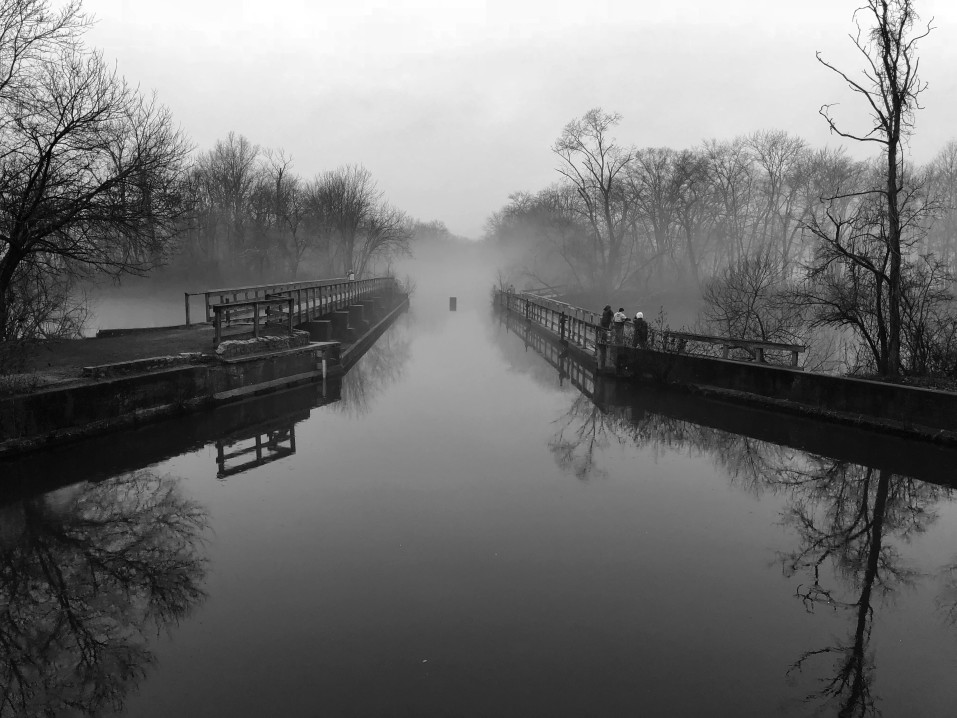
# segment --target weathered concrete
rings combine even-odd
[[[332,332],[333,336],[336,341],[350,341],[351,335],[349,324],[349,320],[350,316],[348,311],[335,311],[327,315],[332,324]]]
[[[333,341],[333,324],[331,320],[312,320],[314,321],[305,322],[298,327],[309,333],[311,341],[320,342]]]
[[[376,322],[380,315],[377,312],[375,302],[371,299],[364,299],[359,302],[363,308],[363,318],[370,327]]]
[[[370,322],[366,320],[365,313],[365,306],[362,304],[353,304],[348,306],[349,320],[349,324],[350,328],[355,329],[360,335],[365,333],[370,326]]]
[[[271,335],[235,340],[228,340],[220,343],[215,350],[215,355],[221,359],[229,359],[267,354],[306,346],[310,343],[308,333],[295,329],[291,335]]]
[[[98,481],[120,473],[156,463],[198,448],[218,439],[286,419],[291,422],[307,418],[312,408],[340,400],[341,386],[337,378],[324,382],[314,382],[217,406],[210,410],[173,415],[106,434],[97,434],[72,443],[53,445],[7,462],[0,458],[0,505],[80,481]]]
[[[752,404],[779,411],[802,414],[912,437],[957,445],[957,393],[924,389],[888,383],[819,374],[784,367],[628,347],[609,346],[607,350],[609,363],[617,361],[625,370],[616,379],[620,381],[651,381],[668,385],[684,387],[729,401]],[[572,352],[599,367],[606,362],[559,338],[558,333],[527,319],[530,329],[564,346]]]
[[[781,367],[629,348],[627,352],[639,378],[673,384],[681,384],[751,395],[793,404],[822,415],[841,415],[844,419],[863,424],[873,423],[942,438],[957,439],[957,393],[924,389],[882,382],[818,374]]]
[[[384,317],[371,327],[359,340],[342,351],[340,360],[344,371],[349,369],[388,327],[395,321],[396,317],[408,308],[409,304],[408,296],[404,296]]]
[[[340,375],[345,367],[340,343],[326,342],[265,353],[245,354],[237,351],[235,356],[203,357],[203,363],[162,368],[131,376],[121,376],[0,398],[0,457],[32,451],[181,414],[320,379]],[[396,307],[349,348],[349,363],[354,362],[408,303],[408,297],[399,295]],[[334,312],[329,321],[317,322],[327,332],[337,324],[351,340],[356,331],[348,326],[349,311]],[[284,338],[297,343],[305,339],[306,332],[296,332],[296,336]],[[132,362],[138,367],[153,369],[156,364]],[[259,350],[274,338],[262,338],[258,343]]]
[[[48,445],[60,439],[102,431],[107,426],[134,425],[142,421],[216,403],[217,397],[226,400],[311,380],[322,375],[322,360],[326,359],[327,374],[341,372],[337,344],[327,344],[287,350],[265,355],[243,357],[201,365],[171,368],[139,375],[118,378],[0,399],[0,454],[6,449]]]
[[[186,353],[176,355],[156,357],[83,367],[82,373],[85,378],[99,379],[130,374],[161,370],[184,365],[204,363],[212,358],[199,353]]]

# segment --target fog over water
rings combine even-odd
[[[45,473],[59,481],[98,476],[101,481],[3,503],[4,635],[18,637],[21,666],[44,655],[44,633],[58,626],[56,644],[69,657],[84,643],[63,619],[58,598],[72,596],[80,626],[103,639],[86,686],[69,688],[66,671],[32,687],[50,704],[69,698],[88,706],[99,690],[120,705],[117,715],[947,715],[957,698],[950,667],[957,660],[957,506],[950,488],[720,430],[729,408],[641,387],[633,392],[586,386],[587,396],[537,352],[521,324],[505,322],[490,311],[491,273],[477,261],[452,265],[420,260],[411,308],[341,381],[304,388],[173,424],[145,428],[88,452],[81,445],[45,456]],[[243,457],[219,459],[249,445],[256,434],[292,451],[233,474]],[[43,581],[44,555],[75,568],[52,586]],[[115,561],[139,562],[100,576],[97,558],[113,545]],[[35,574],[42,591],[21,592],[5,579]],[[115,555],[114,537],[129,534],[150,538]],[[90,576],[110,593],[107,605],[87,595]],[[774,416],[752,418],[751,426],[773,425]],[[97,474],[97,466],[113,460],[117,469]],[[457,296],[458,311],[450,313],[448,299]]]
[[[675,3],[463,2],[242,3],[169,1],[163,8],[120,0],[87,0],[90,47],[146,98],[156,95],[190,143],[189,223],[171,209],[169,245],[137,247],[124,271],[149,273],[112,285],[66,261],[34,264],[9,294],[33,300],[42,330],[85,291],[88,338],[102,329],[175,326],[202,317],[201,301],[183,293],[272,282],[393,273],[411,292],[410,306],[345,375],[0,462],[0,718],[32,716],[417,716],[948,716],[957,704],[957,450],[705,399],[665,387],[605,381],[492,304],[495,286],[553,284],[590,311],[609,303],[674,328],[694,328],[702,305],[734,307],[740,285],[749,311],[766,297],[765,317],[787,305],[778,334],[746,333],[731,321],[709,327],[724,337],[830,348],[842,370],[885,373],[838,316],[833,335],[801,333],[822,323],[806,296],[780,293],[793,278],[856,278],[847,265],[814,273],[823,249],[844,250],[808,218],[829,216],[832,199],[868,196],[870,144],[842,152],[819,109],[832,101],[841,127],[869,130],[867,107],[815,58],[815,50],[849,73],[862,67],[852,41],[854,4],[815,0],[805,5],[679,0]],[[922,78],[930,84],[903,150],[907,176],[933,159],[934,197],[957,196],[957,75],[957,4],[922,0]],[[910,282],[940,304],[939,365],[954,366],[952,276]],[[917,239],[957,267],[953,209]],[[883,237],[882,214],[856,199],[861,236]],[[854,307],[883,315],[884,277],[876,273],[876,304],[861,290]],[[153,214],[144,214],[142,240],[153,236]],[[30,130],[29,111],[5,126]],[[350,218],[349,199],[364,194],[367,201]],[[901,256],[878,242],[873,257]],[[671,186],[656,205],[651,188]]]

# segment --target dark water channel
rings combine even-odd
[[[448,313],[447,296],[416,296],[412,308],[338,385],[307,387],[213,414],[133,432],[0,468],[5,475],[0,513],[0,715],[257,716],[588,716],[953,715],[957,693],[957,506],[950,486],[954,454],[648,390],[625,391],[581,381],[573,369],[538,354],[527,338],[492,315],[485,297],[459,298],[457,313]],[[48,494],[30,493],[41,479]]]

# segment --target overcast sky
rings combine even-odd
[[[98,21],[88,38],[128,79],[157,92],[201,151],[232,130],[264,147],[284,149],[293,158],[295,171],[306,178],[343,164],[358,163],[370,169],[389,201],[417,218],[443,220],[454,233],[478,238],[488,214],[500,208],[512,191],[541,189],[557,179],[551,146],[567,122],[595,106],[624,115],[615,135],[624,144],[689,148],[708,138],[728,139],[760,129],[783,129],[819,146],[840,144],[816,112],[822,103],[842,102],[837,114],[852,128],[863,119],[861,103],[814,58],[816,50],[848,70],[861,67],[848,37],[858,0],[531,0],[162,0],[86,0],[84,6]],[[957,137],[957,1],[917,0],[918,11],[937,28],[920,45],[922,77],[929,82],[910,151],[917,162],[927,161],[949,140]]]

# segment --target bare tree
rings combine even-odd
[[[552,150],[562,161],[557,171],[568,180],[575,189],[581,202],[580,212],[590,228],[589,243],[593,286],[618,289],[630,273],[632,260],[627,243],[627,231],[636,208],[635,197],[626,192],[625,171],[634,158],[633,150],[622,148],[610,135],[610,130],[622,120],[619,114],[609,114],[598,108],[589,111],[581,118],[568,122]]]
[[[592,258],[587,242],[590,230],[582,222],[575,193],[566,183],[544,189],[536,194],[521,192],[510,195],[508,204],[489,218],[485,230],[486,239],[495,244],[514,267],[521,267],[519,274],[543,284],[565,284],[577,289],[584,289],[589,283],[593,269]]]
[[[749,142],[759,167],[763,170],[762,185],[763,205],[759,214],[762,234],[768,244],[778,242],[781,268],[785,272],[790,268],[792,248],[801,230],[801,221],[806,208],[800,201],[800,190],[805,174],[809,169],[807,144],[800,138],[791,136],[782,131],[762,131],[750,135]]]
[[[413,222],[405,213],[386,203],[381,203],[371,211],[355,246],[352,265],[359,276],[364,276],[374,260],[383,259],[387,261],[400,256],[411,256],[410,243],[413,237]]]
[[[317,180],[314,190],[314,202],[320,223],[330,236],[333,252],[334,271],[346,272],[355,269],[357,239],[361,241],[360,236],[362,228],[368,223],[381,199],[381,194],[369,170],[359,165],[348,165],[323,173]]]
[[[647,225],[647,234],[651,245],[645,264],[650,268],[663,266],[663,260],[669,256],[675,261],[675,250],[678,245],[679,209],[683,177],[676,169],[677,153],[669,148],[646,148],[635,153],[634,160],[627,169],[627,177],[640,212],[635,214],[636,236],[639,222]]]
[[[918,76],[917,43],[932,31],[929,24],[920,31],[914,30],[918,17],[912,0],[870,0],[854,14],[858,32],[850,38],[864,59],[864,68],[858,80],[816,55],[819,61],[842,78],[853,92],[862,97],[870,113],[873,124],[866,132],[848,132],[840,129],[831,111],[831,105],[824,105],[820,111],[834,134],[860,142],[873,142],[880,147],[884,161],[883,185],[868,191],[878,195],[883,205],[883,238],[888,250],[887,290],[888,328],[886,372],[887,376],[899,376],[901,366],[902,236],[905,228],[901,213],[902,195],[907,191],[903,143],[913,130],[915,110],[920,109],[919,96],[927,86]],[[862,18],[872,25],[866,30],[861,27]]]
[[[929,201],[937,207],[939,212],[927,235],[927,242],[922,249],[926,253],[934,253],[955,272],[957,272],[957,140],[950,140],[938,153],[927,168],[928,185],[927,190]]]
[[[17,318],[10,315],[11,289],[26,266],[51,278],[55,274],[100,271],[112,274],[143,273],[161,261],[184,211],[182,183],[189,146],[167,110],[150,97],[145,98],[104,62],[101,54],[84,49],[80,39],[87,22],[74,3],[55,13],[44,0],[0,3],[0,226],[0,332],[0,340],[18,339]]]
[[[200,155],[196,162],[193,174],[193,185],[197,200],[197,242],[207,247],[206,253],[216,264],[223,263],[229,270],[241,267],[247,236],[250,199],[262,175],[260,163],[261,149],[244,136],[231,131],[224,140],[218,140],[212,149]]]

